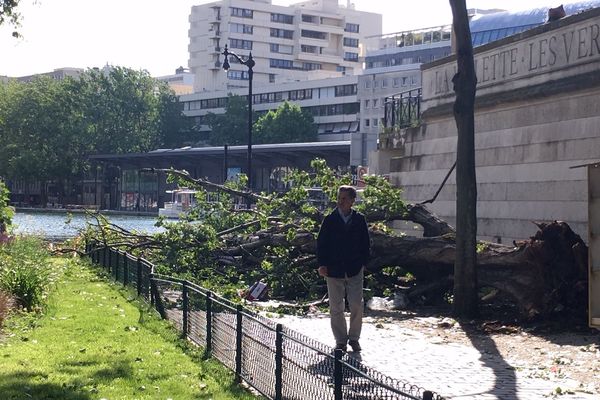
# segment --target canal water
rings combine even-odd
[[[85,214],[75,213],[67,215],[66,213],[49,213],[37,212],[17,211],[13,219],[14,232],[17,234],[32,234],[43,237],[50,240],[64,240],[76,236],[81,229],[85,228],[86,222],[96,223],[94,219],[89,219]],[[147,233],[155,233],[162,229],[154,226],[157,220],[155,217],[119,215],[109,215],[107,217],[110,222],[128,230],[135,230]]]

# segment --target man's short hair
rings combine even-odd
[[[352,199],[356,199],[357,193],[356,189],[352,186],[348,185],[341,185],[338,189],[338,196],[340,192],[344,191],[348,193]]]

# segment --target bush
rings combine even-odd
[[[7,244],[0,246],[0,289],[12,296],[20,306],[30,311],[42,305],[45,297],[46,290],[50,282],[49,255],[40,240],[32,237],[19,237]]]
[[[0,289],[0,329],[3,325],[3,323],[7,316],[13,305],[13,300],[11,296],[7,293]]]

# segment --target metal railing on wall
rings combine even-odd
[[[421,101],[422,89],[418,88],[390,96],[384,99],[384,128],[395,129],[400,129],[414,126],[420,122],[421,112]]]
[[[234,372],[238,381],[244,381],[269,399],[311,400],[382,399],[444,400],[442,396],[401,380],[389,377],[365,365],[341,350],[336,350],[247,309],[189,281],[154,273],[154,266],[146,260],[112,248],[87,244],[86,251],[93,262],[102,266],[115,280],[135,289],[139,295],[152,305],[162,317],[172,322],[185,338],[204,348],[207,356],[214,357]]]

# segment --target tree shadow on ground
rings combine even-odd
[[[483,334],[475,328],[471,321],[467,322],[462,321],[458,321],[459,325],[470,341],[473,346],[480,354],[480,359],[486,368],[492,370],[495,378],[494,383],[492,388],[482,393],[494,395],[500,399],[509,398],[510,394],[517,394],[517,380],[515,368],[506,361],[493,340],[489,335]]]
[[[82,383],[75,381],[69,384],[60,385],[44,382],[48,377],[43,375],[30,372],[4,373],[0,373],[0,392],[2,400],[33,399],[81,400],[86,400],[91,399],[90,393],[85,390]]]

